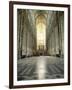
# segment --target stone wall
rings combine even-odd
[[[49,27],[48,27],[49,35],[47,37],[47,48],[48,52],[47,50],[48,55],[50,55],[63,56],[64,54],[64,13],[62,12],[54,12],[52,16],[51,15],[50,24],[48,26],[51,26]],[[53,19],[52,20],[52,18],[53,18]],[[51,22],[52,22],[53,23],[51,23]]]
[[[18,22],[17,26],[18,24],[17,29],[17,50],[18,56],[17,54],[18,58],[19,60],[20,58],[33,55],[33,51],[35,50],[36,46],[36,41],[33,35],[33,32],[31,31],[33,31],[31,26],[29,25],[31,25],[28,18],[29,18],[28,14],[26,10],[18,10],[18,13],[17,16],[18,14],[17,18],[18,16],[17,21],[18,19],[17,24]]]

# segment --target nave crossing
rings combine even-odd
[[[64,45],[65,47],[64,42],[64,11],[58,11],[48,10],[44,10],[22,9],[18,9],[17,12],[17,80],[36,80],[53,79],[59,79],[64,78],[64,72],[65,74],[64,67]]]

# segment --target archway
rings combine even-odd
[[[36,19],[36,26],[37,38],[37,50],[39,54],[43,54],[45,52],[46,46],[46,20],[44,16],[45,15],[39,15]]]

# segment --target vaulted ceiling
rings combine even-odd
[[[45,15],[44,16],[46,20],[46,27],[47,37],[48,37],[51,31],[51,27],[53,27],[51,25],[55,18],[55,14],[56,12],[55,11],[43,10],[33,10],[29,9],[31,10],[27,10],[28,18],[32,28],[32,31],[35,37],[36,33],[36,20],[37,16],[41,15]],[[55,23],[55,22],[54,21],[54,23]]]
[[[36,21],[37,17],[41,15],[42,16],[43,15],[45,17],[46,21],[46,37],[47,39],[50,35],[54,26],[55,26],[57,22],[55,21],[57,20],[56,13],[58,13],[58,11],[46,10],[38,10],[34,9],[36,10],[32,9],[23,9],[21,10],[21,8],[19,13],[21,13],[22,10],[23,11],[23,15],[25,15],[25,18],[27,22],[26,24],[28,24],[31,29],[30,29],[34,37],[36,38]],[[25,14],[26,12],[26,16]],[[61,12],[60,14],[62,14]]]

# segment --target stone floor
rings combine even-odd
[[[39,56],[37,57],[30,57],[19,60],[18,59],[17,66],[17,80],[36,80],[51,79],[64,78],[64,60],[65,59],[51,56]]]

